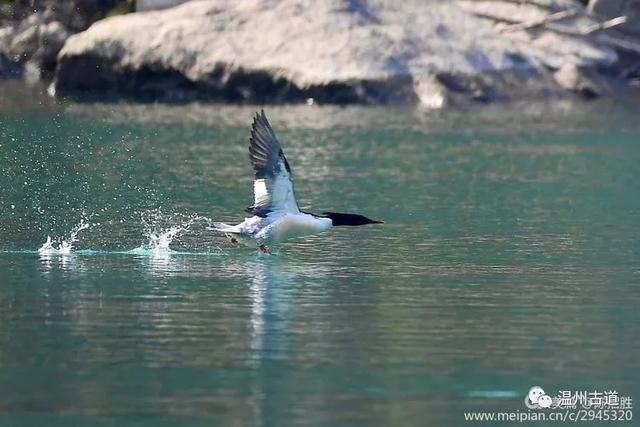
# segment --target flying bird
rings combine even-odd
[[[226,234],[228,241],[235,246],[240,240],[253,239],[263,253],[269,253],[268,244],[275,243],[294,237],[313,234],[329,230],[335,226],[357,226],[371,224],[381,224],[385,221],[374,220],[358,214],[330,212],[316,214],[299,210],[296,199],[292,179],[292,171],[272,128],[263,110],[255,115],[252,126],[249,150],[250,161],[254,171],[254,204],[245,210],[254,215],[235,225],[230,225],[220,222],[213,222],[209,228]]]

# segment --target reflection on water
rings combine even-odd
[[[0,424],[11,425],[205,425],[460,425],[463,410],[521,410],[524,393],[535,384],[547,389],[617,389],[621,395],[636,395],[640,354],[637,333],[639,235],[636,221],[640,201],[636,170],[640,156],[637,125],[625,110],[612,113],[603,127],[595,103],[574,116],[565,104],[524,112],[439,113],[391,109],[279,107],[271,115],[294,171],[300,202],[304,209],[358,212],[388,221],[381,227],[339,227],[329,233],[289,242],[270,257],[251,247],[229,247],[224,237],[205,229],[210,220],[241,221],[252,198],[250,168],[246,159],[247,120],[253,107],[123,105],[51,106],[53,112],[28,112],[18,120],[0,107],[3,184],[0,196]]]
[[[41,251],[38,255],[45,274],[54,269],[59,269],[67,273],[82,273],[84,269],[83,261],[76,256],[70,253],[52,253],[49,251]]]
[[[250,346],[254,353],[259,354],[263,350],[264,334],[264,329],[265,297],[266,287],[263,263],[257,270],[256,268],[250,289],[251,293],[252,306],[251,307],[251,335]]]

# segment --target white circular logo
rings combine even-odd
[[[552,402],[552,398],[546,394],[542,388],[538,386],[533,386],[529,391],[527,395],[524,400],[525,406],[530,409],[550,408]]]
[[[551,407],[552,402],[552,398],[549,396],[545,394],[545,395],[540,396],[538,400],[538,406],[541,408],[547,408]]]

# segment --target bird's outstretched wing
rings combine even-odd
[[[300,212],[295,197],[291,175],[291,169],[287,161],[263,110],[257,113],[253,120],[249,150],[251,164],[254,170],[254,205],[247,209],[255,215],[264,217],[273,212]]]

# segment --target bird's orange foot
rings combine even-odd
[[[227,234],[227,238],[229,243],[233,245],[234,245],[238,244],[238,240],[233,235]]]
[[[260,245],[259,248],[262,253],[266,253],[266,254],[270,253],[270,252],[267,246],[263,244],[264,245]]]

